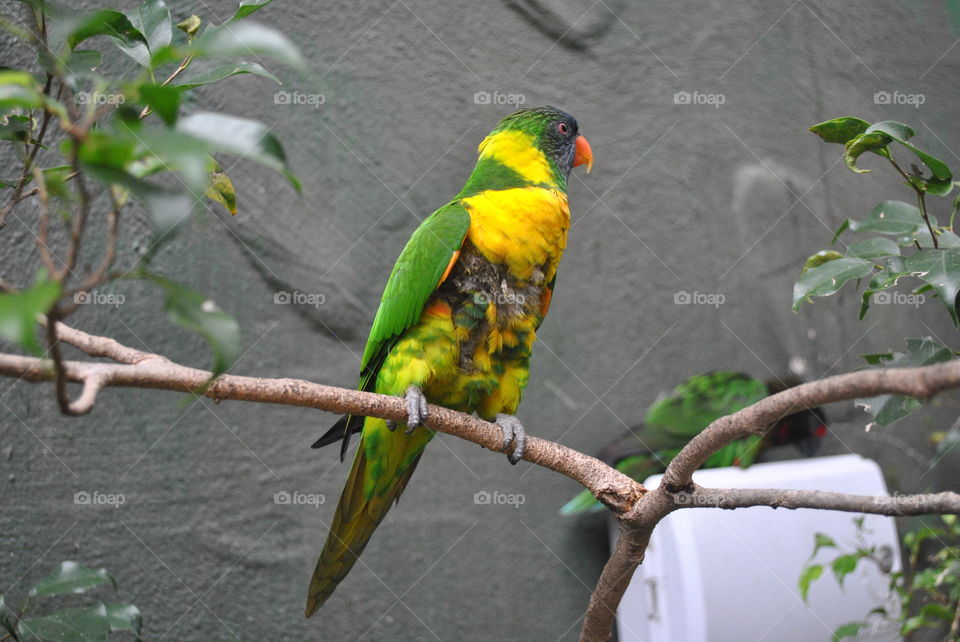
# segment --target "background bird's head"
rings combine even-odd
[[[821,408],[808,409],[789,415],[773,426],[766,434],[764,441],[766,447],[775,447],[789,444],[793,444],[804,457],[812,457],[817,453],[823,440],[827,433],[827,420],[824,412]]]
[[[827,432],[827,423],[826,414],[819,406],[789,415],[776,424],[766,433],[764,447],[772,447],[793,444],[804,457],[812,457],[817,453]],[[787,376],[776,380],[771,380],[766,382],[770,395],[775,394],[796,386],[803,382],[799,378]]]
[[[497,126],[481,143],[478,149],[481,161],[493,160],[514,172],[527,182],[558,186],[565,189],[571,168],[586,163],[588,173],[592,169],[593,157],[591,148],[585,137],[580,135],[577,121],[570,115],[553,107],[546,106],[521,110],[503,118]]]

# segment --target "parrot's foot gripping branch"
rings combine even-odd
[[[418,427],[424,423],[428,415],[428,403],[419,386],[411,385],[407,390],[405,397],[408,415],[406,434],[410,434]],[[387,428],[392,431],[396,429],[397,423],[392,421],[387,421]]]
[[[526,434],[523,426],[516,416],[500,413],[495,417],[495,422],[501,429],[503,433],[503,445],[500,452],[505,452],[512,444],[516,444],[514,450],[507,456],[510,463],[515,465],[522,459],[526,443]]]

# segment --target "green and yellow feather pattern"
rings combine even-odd
[[[514,414],[528,379],[530,357],[537,330],[547,312],[570,223],[565,184],[572,165],[593,162],[588,143],[577,132],[576,120],[553,107],[523,110],[506,118],[479,144],[479,160],[460,194],[421,223],[405,246],[387,282],[362,358],[359,389],[402,397],[410,386],[418,386],[429,402],[493,420],[498,413]],[[307,618],[326,601],[356,561],[378,524],[402,493],[434,431],[422,428],[405,435],[404,425],[391,432],[383,419],[346,416],[314,445],[319,446],[342,439],[342,457],[351,433],[361,432],[360,444],[309,588],[306,610]]]

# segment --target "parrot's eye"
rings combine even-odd
[[[570,133],[570,128],[565,122],[561,122],[557,125],[557,129],[559,133],[565,136]]]

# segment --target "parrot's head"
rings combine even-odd
[[[479,145],[480,160],[493,161],[505,166],[527,182],[554,184],[564,188],[572,168],[584,164],[588,172],[592,169],[593,157],[591,148],[585,137],[579,133],[578,123],[572,116],[554,107],[546,106],[521,110],[502,119],[495,129]]]

